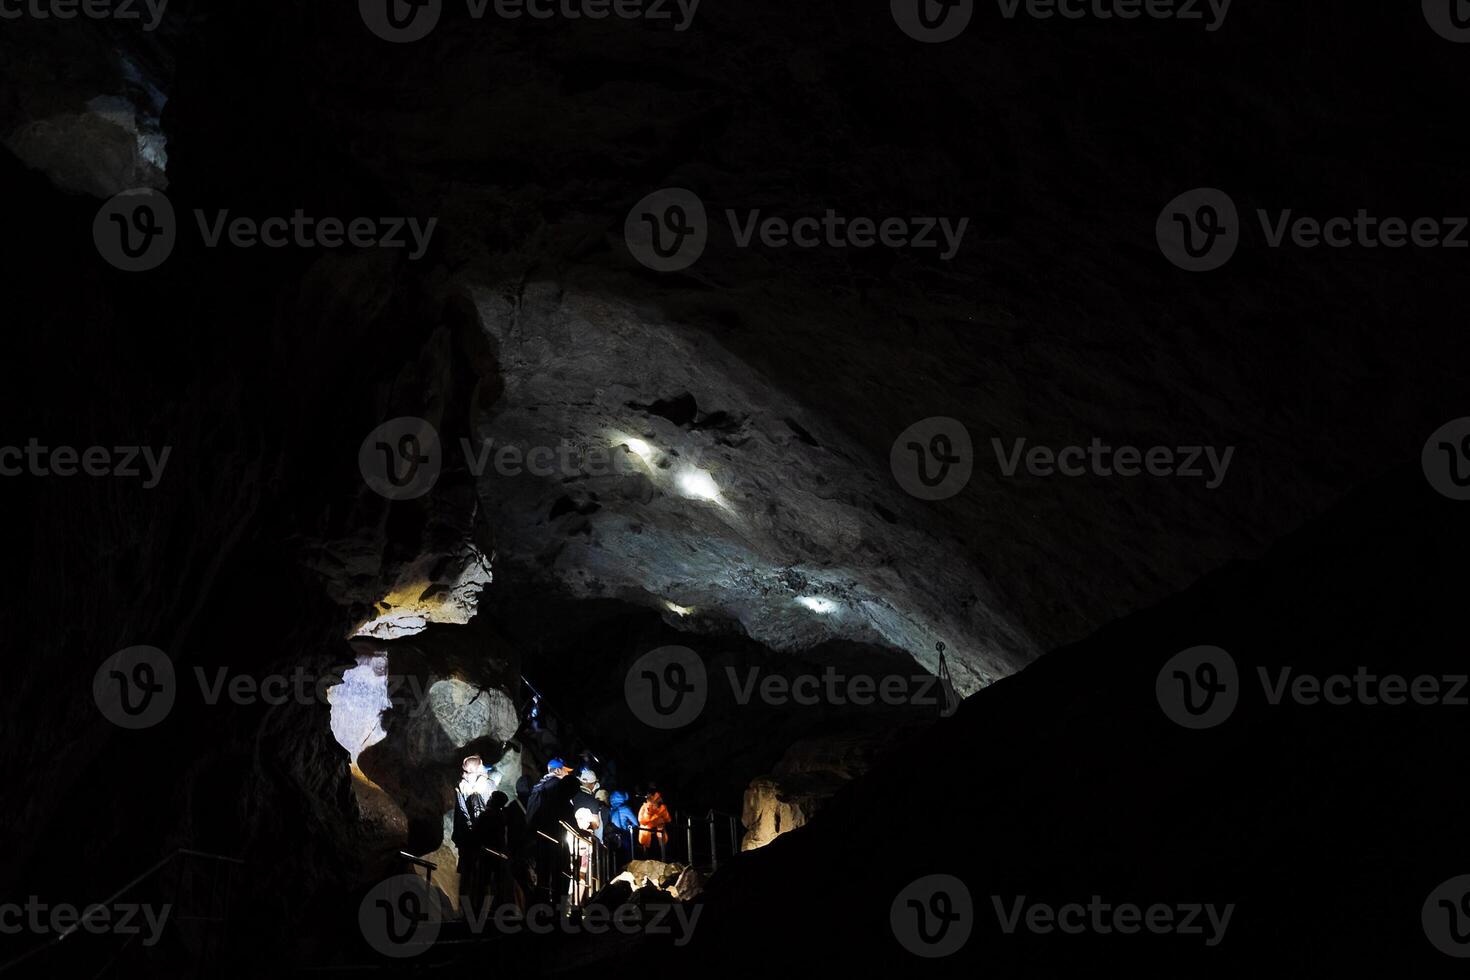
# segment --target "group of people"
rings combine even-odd
[[[538,882],[533,852],[543,835],[559,839],[558,828],[564,822],[577,830],[564,835],[571,862],[570,877],[573,882],[587,882],[592,838],[601,844],[619,861],[643,854],[664,858],[672,816],[657,788],[649,788],[635,814],[633,798],[625,790],[603,788],[594,757],[584,755],[581,766],[573,767],[560,757],[551,758],[541,779],[533,784],[523,777],[514,799],[499,788],[499,775],[487,768],[481,756],[471,755],[463,759],[460,781],[456,788],[453,840],[458,851],[463,894],[480,898],[490,891],[497,905],[509,902],[524,906],[527,898],[539,884],[556,892],[559,882]]]
[[[628,792],[603,788],[597,773],[590,765],[575,769],[558,757],[548,761],[546,774],[529,791],[525,809],[528,822],[537,829],[552,826],[565,818],[579,830],[589,834],[613,851],[632,854],[634,839],[643,850],[668,843],[667,827],[673,818],[657,789],[650,789],[635,817]]]

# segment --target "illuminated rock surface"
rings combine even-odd
[[[497,530],[497,554],[518,576],[554,579],[574,596],[619,599],[665,611],[669,600],[696,610],[690,626],[723,621],[775,650],[802,650],[834,637],[883,644],[910,654],[932,672],[936,640],[965,638],[953,664],[957,686],[966,694],[1034,657],[1036,648],[999,608],[974,560],[945,539],[932,514],[902,492],[885,470],[862,461],[863,451],[707,336],[619,302],[569,294],[542,283],[527,288],[514,308],[481,291],[477,309],[499,352],[505,391],[478,429],[488,446],[577,448],[576,464],[548,478],[489,469],[480,482],[480,496]],[[719,487],[714,501],[687,490],[691,472]],[[629,438],[648,446],[648,461],[626,451]],[[591,450],[622,454],[602,462]],[[665,612],[673,625],[690,618]]]
[[[4,686],[2,782],[15,801],[0,894],[102,896],[181,842],[248,858],[252,873],[235,907],[259,976],[282,964],[341,965],[363,888],[400,868],[397,849],[439,850],[461,736],[505,727],[451,696],[444,718],[371,718],[372,684],[347,724],[327,704],[209,705],[182,696],[166,723],[141,734],[110,726],[84,694],[99,660],[127,644],[156,643],[181,666],[264,674],[356,668],[350,635],[368,623],[394,674],[513,694],[522,670],[555,683],[587,726],[654,777],[726,807],[827,718],[720,702],[678,737],[638,729],[622,701],[622,671],[650,644],[682,640],[718,666],[931,665],[934,638],[947,641],[966,691],[1043,650],[1062,652],[976,694],[985,724],[947,723],[944,736],[824,804],[809,825],[756,851],[729,947],[772,961],[750,938],[776,922],[817,955],[854,920],[811,930],[802,881],[820,881],[881,840],[882,807],[944,763],[974,777],[988,829],[975,846],[943,844],[981,874],[1074,866],[1085,843],[1133,868],[1118,833],[1189,862],[1238,837],[1279,845],[1296,819],[1349,828],[1346,882],[1310,852],[1279,846],[1233,882],[1292,917],[1340,899],[1349,925],[1314,948],[1357,953],[1369,926],[1417,930],[1412,911],[1360,902],[1353,881],[1394,882],[1367,841],[1405,842],[1395,865],[1455,873],[1456,844],[1381,807],[1457,815],[1454,770],[1412,768],[1461,736],[1436,732],[1432,754],[1374,724],[1296,753],[1279,783],[1212,781],[1182,749],[1109,807],[1110,777],[1161,744],[1146,723],[1120,748],[1115,707],[1154,719],[1148,693],[1118,686],[1156,633],[1113,642],[1109,625],[1248,557],[1419,448],[1463,403],[1467,336],[1443,315],[1463,298],[1459,252],[1243,250],[1222,276],[1181,278],[1159,256],[1151,230],[1162,201],[1206,178],[1281,206],[1360,205],[1396,184],[1434,213],[1463,199],[1461,171],[1417,153],[1429,133],[1453,146],[1464,60],[1402,9],[1387,31],[1368,5],[1256,5],[1257,31],[1221,31],[1218,58],[1199,42],[1126,42],[1118,31],[1057,33],[1041,25],[952,47],[908,44],[881,3],[793,17],[789,4],[753,0],[709,7],[708,25],[681,35],[620,25],[457,24],[419,45],[385,46],[334,5],[200,4],[175,34],[104,33],[81,21],[0,29],[0,141],[20,132],[33,148],[0,152],[7,197],[8,428],[61,443],[150,443],[175,449],[167,478],[153,491],[123,481],[4,479],[5,513],[20,522],[3,624],[16,671]],[[127,277],[105,267],[87,233],[101,192],[134,174],[132,131],[98,95],[125,97],[144,136],[152,123],[118,68],[121,48],[151,77],[175,71],[159,122],[175,204],[267,216],[310,205],[322,213],[439,216],[441,232],[423,262],[380,251],[211,252],[189,237],[157,274]],[[652,275],[618,241],[629,207],[654,187],[695,186],[712,207],[801,214],[832,208],[973,216],[972,237],[952,264],[897,251],[740,249],[721,226],[688,273]],[[709,484],[658,475],[604,480],[476,477],[456,458],[426,497],[391,504],[366,487],[355,454],[372,427],[403,414],[428,419],[453,447],[463,438],[611,441],[607,428],[708,466]],[[1230,444],[1240,449],[1225,485],[1001,476],[988,441],[1026,436],[1036,443]],[[985,460],[962,495],[930,505],[901,496],[886,468],[894,438],[934,414],[963,420]],[[1402,630],[1376,640],[1397,655],[1460,648],[1416,633],[1438,609],[1397,602],[1400,579],[1439,596],[1419,554],[1388,551],[1343,579],[1367,584],[1341,616],[1356,627],[1376,609]],[[1286,623],[1337,570],[1322,566],[1181,617],[1173,643],[1277,601]],[[1348,51],[1337,80],[1311,70],[1300,44],[1327,24]],[[1125,821],[1128,805],[1175,804],[1183,773],[1193,806]],[[1407,497],[1382,514],[1390,539],[1424,502]],[[1336,526],[1329,546],[1350,554],[1371,520]],[[1321,635],[1270,630],[1272,645],[1319,650]],[[53,60],[21,54],[23,34],[49,35]],[[828,817],[852,829],[797,855]],[[1301,744],[1290,728],[1244,749]],[[1030,675],[1020,702],[992,698]],[[1326,768],[1363,756],[1371,771]],[[831,95],[855,87],[862,110]]]

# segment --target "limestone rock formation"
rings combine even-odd
[[[151,127],[127,101],[117,97],[96,97],[87,102],[84,111],[63,113],[22,124],[4,137],[4,146],[29,165],[46,173],[59,188],[105,198],[132,188],[166,188],[166,142],[156,128],[156,119]]]
[[[741,843],[742,851],[754,850],[767,844],[782,834],[806,825],[833,795],[872,766],[879,743],[892,734],[868,730],[833,736],[820,736],[801,740],[790,747],[771,774],[754,778],[745,792],[741,821],[746,831]]]
[[[167,102],[168,60],[154,45],[129,48],[110,43],[105,33],[83,20],[62,25],[62,29],[10,17],[5,20],[6,39],[0,43],[0,79],[10,88],[10,98],[0,101],[0,143],[29,167],[44,173],[59,190],[104,198],[132,188],[167,188],[168,149],[160,118]]]
[[[682,902],[694,901],[704,890],[704,877],[692,867],[684,864],[651,860],[636,860],[629,863],[625,869],[611,881],[605,890],[595,900],[603,900],[608,894],[621,894],[625,888],[634,894],[648,888],[654,889]]]
[[[1036,654],[1034,644],[989,597],[983,570],[943,537],[928,515],[854,445],[705,334],[626,301],[559,290],[551,283],[533,283],[513,297],[477,290],[475,308],[498,353],[505,390],[478,427],[487,455],[509,446],[517,459],[544,452],[539,474],[523,466],[488,465],[479,476],[479,495],[497,532],[497,558],[520,576],[552,580],[575,596],[620,599],[658,609],[673,623],[738,630],[776,650],[802,650],[834,637],[873,642],[908,652],[932,672],[936,639],[966,638],[953,663],[956,686],[965,694],[1011,672]]]

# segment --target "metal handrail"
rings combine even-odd
[[[424,868],[430,871],[438,871],[438,865],[418,856],[413,855],[405,851],[400,850],[399,855],[401,858],[416,866]]]
[[[182,855],[238,865],[246,864],[243,859],[183,848],[177,848],[125,884],[105,899],[84,906],[83,911],[76,923],[59,931],[56,935],[28,951],[0,965],[0,973],[4,973],[39,954],[54,948],[89,922],[87,910],[111,905]]]
[[[586,896],[581,896],[583,902],[601,891],[609,882],[611,876],[607,873],[611,868],[611,850],[596,835],[561,820],[558,824],[572,837],[588,846],[588,875]],[[567,870],[563,870],[562,874],[572,882],[571,894],[575,897],[577,892],[578,876]],[[580,857],[577,866],[580,868]],[[582,900],[575,903],[581,905]]]
[[[405,851],[399,850],[399,856],[411,865],[425,869],[424,881],[426,888],[432,886],[432,877],[439,867],[435,863]]]
[[[710,871],[718,871],[719,864],[718,817],[724,817],[728,826],[731,858],[740,853],[738,828],[741,820],[733,814],[712,808],[702,817],[680,811],[673,811],[670,827],[683,829],[685,840],[685,860],[692,867],[695,863],[694,831],[697,823],[707,827],[709,837]]]

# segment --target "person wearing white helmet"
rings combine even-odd
[[[587,828],[599,841],[603,841],[603,812],[604,804],[599,800],[597,795],[600,789],[598,778],[591,769],[583,768],[577,775],[579,787],[572,799],[571,806],[575,814],[586,809],[594,818],[594,826]]]
[[[474,901],[481,900],[488,884],[486,856],[481,846],[482,826],[487,805],[498,784],[498,774],[489,772],[480,756],[471,754],[462,761],[461,779],[456,786],[454,824],[451,838],[459,855],[457,870],[461,877],[461,896]]]

